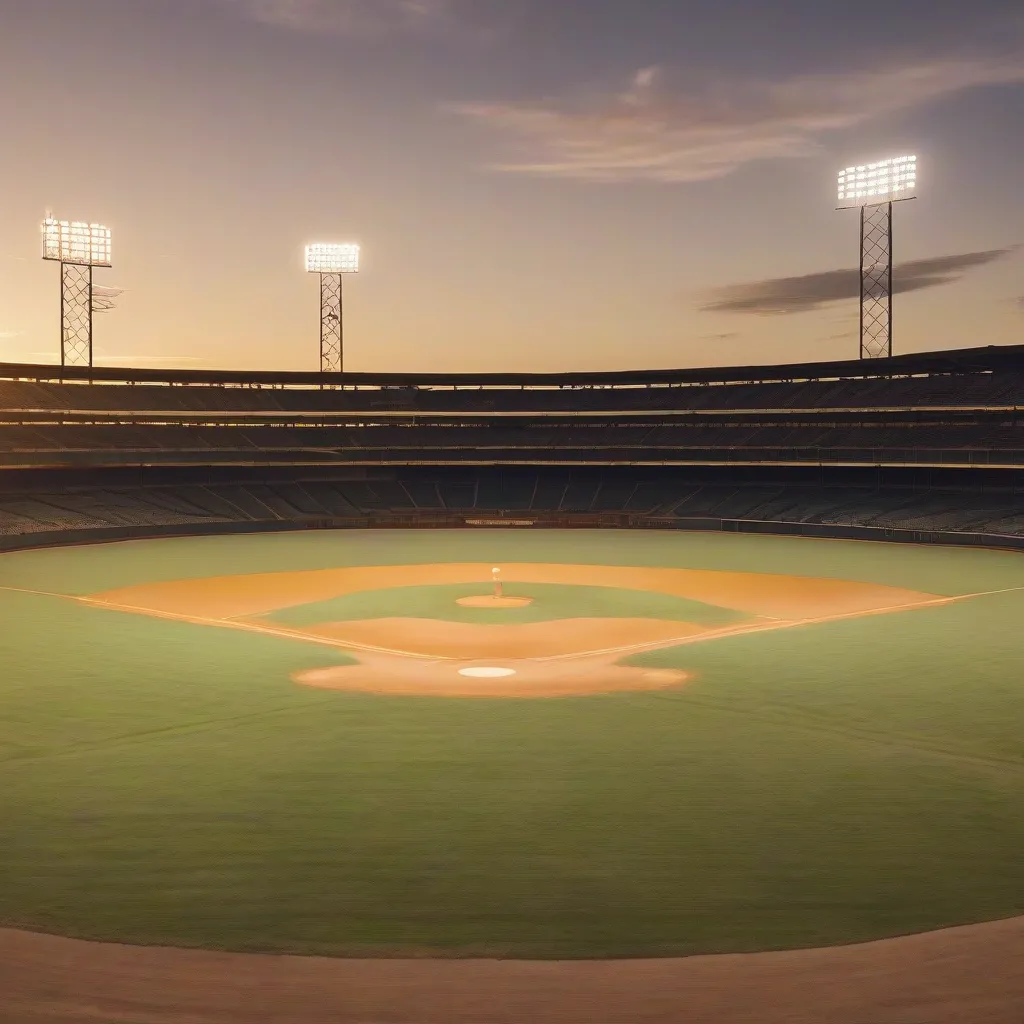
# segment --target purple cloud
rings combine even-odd
[[[456,0],[221,0],[258,22],[302,32],[363,35],[381,32],[413,30],[441,25],[453,17]]]
[[[740,313],[764,316],[787,315],[815,310],[835,302],[857,299],[860,294],[860,271],[854,267],[794,277],[767,279],[727,286],[713,291],[705,304],[700,307],[703,312]],[[1016,248],[1005,248],[993,250],[956,254],[898,264],[893,270],[893,292],[898,293],[915,291],[951,283],[961,278],[970,269],[986,265],[1009,256]]]
[[[695,82],[675,82],[659,67],[639,70],[623,92],[566,99],[460,103],[449,106],[455,113],[502,136],[520,155],[491,167],[504,172],[599,182],[645,181],[683,183],[720,178],[753,161],[803,158],[818,152],[821,136],[934,101],[968,89],[1024,82],[1024,58],[1017,56],[921,60],[868,70],[802,75],[768,81],[710,78]]]

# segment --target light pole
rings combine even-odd
[[[903,156],[848,167],[839,172],[837,186],[837,209],[860,209],[860,359],[887,357],[893,355],[893,246],[892,215],[894,202],[916,198],[917,156]]]
[[[320,372],[343,372],[344,364],[343,290],[342,284],[344,275],[359,273],[360,246],[354,244],[318,243],[305,246],[305,266],[307,272],[319,274],[321,295],[320,312]]]
[[[48,213],[42,225],[43,248],[42,255],[44,260],[60,262],[61,268],[61,336],[60,345],[61,365],[78,365],[93,366],[93,267],[111,267],[111,231],[102,225],[82,222],[57,221]]]

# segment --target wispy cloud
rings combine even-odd
[[[108,311],[116,307],[116,300],[124,291],[122,287],[110,286],[92,285],[92,307],[94,312],[103,312]]]
[[[856,267],[794,277],[768,279],[728,286],[714,291],[700,308],[705,312],[754,314],[763,316],[788,315],[814,310],[833,303],[857,298],[860,293],[860,272]],[[893,291],[898,293],[915,291],[947,284],[958,280],[971,269],[992,263],[1011,254],[1015,249],[1006,248],[957,254],[903,263],[895,267],[893,273]]]
[[[647,181],[681,183],[720,178],[753,161],[802,158],[817,152],[822,136],[969,89],[1024,81],[1024,55],[917,60],[866,70],[807,75],[767,81],[716,77],[695,81],[678,81],[658,67],[641,69],[622,92],[566,99],[508,102],[467,102],[449,105],[457,114],[492,130],[518,146],[521,157],[491,166],[500,171],[599,182]]]
[[[460,0],[219,0],[245,15],[262,23],[307,33],[327,33],[345,35],[362,35],[394,31],[412,31],[442,26],[456,17],[456,7]]]

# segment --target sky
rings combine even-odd
[[[849,164],[912,152],[920,162],[919,198],[895,206],[895,350],[901,353],[1024,341],[1024,6],[1009,0],[861,0],[855,5],[806,0],[55,0],[0,0],[0,360],[59,360],[59,268],[39,258],[43,214],[104,223],[113,231],[113,268],[95,271],[103,311],[94,318],[96,360],[110,365],[315,370],[319,359],[319,287],[301,260],[307,241],[359,242],[363,269],[345,282],[346,370],[374,372],[605,370],[783,362],[857,356],[858,213],[835,210],[835,172]]]

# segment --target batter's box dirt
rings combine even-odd
[[[491,661],[421,660],[393,655],[358,652],[359,664],[309,670],[295,674],[294,679],[301,684],[325,689],[359,691],[398,696],[436,696],[474,698],[545,698],[591,695],[619,691],[641,691],[662,690],[682,685],[689,678],[685,672],[667,669],[649,669],[617,665],[618,654],[577,657],[566,660],[504,659]]]

